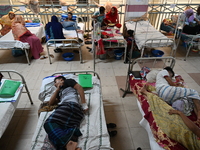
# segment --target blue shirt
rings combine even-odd
[[[98,16],[99,15],[100,15],[100,12],[98,11],[94,13],[94,16],[97,16],[99,17],[96,18],[98,22],[102,23],[105,17],[105,14],[104,16]]]

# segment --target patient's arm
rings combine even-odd
[[[88,108],[85,97],[84,91],[82,87],[82,86],[77,83],[74,87],[74,90],[75,88],[78,92],[80,96],[82,104],[81,104],[85,112],[86,111],[88,110]]]
[[[82,87],[82,85],[81,87],[78,83],[74,86],[74,90],[75,88],[78,92],[80,96],[81,100],[82,103],[86,103],[84,91]]]
[[[200,128],[197,126],[187,117],[180,111],[172,109],[170,111],[169,109],[169,114],[172,115],[173,114],[177,114],[181,117],[183,121],[190,130],[196,135],[200,138]]]
[[[51,97],[49,103],[49,105],[55,105],[59,103],[59,102],[58,98],[57,98],[60,91],[60,86],[58,86],[56,90]]]
[[[171,87],[172,86],[176,86],[176,85],[171,79],[169,76],[166,76],[164,77]]]

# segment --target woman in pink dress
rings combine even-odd
[[[15,40],[18,40],[25,43],[29,43],[30,47],[30,50],[33,58],[36,59],[40,59],[38,58],[42,59],[47,58],[45,55],[45,53],[41,44],[41,42],[40,40],[36,35],[31,33],[25,26],[25,22],[22,16],[18,15],[17,14],[12,24],[12,32]]]

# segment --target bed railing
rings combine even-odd
[[[52,76],[60,75],[67,74],[71,74],[75,75],[80,74],[91,74],[96,75],[99,80],[100,78],[100,77],[97,72],[91,70],[85,71],[87,70],[79,70],[81,71],[77,70],[79,71],[61,71],[53,73]]]
[[[50,47],[54,47],[54,48],[58,47],[62,49],[62,48],[65,49],[79,49],[80,63],[83,63],[82,56],[81,44],[79,40],[77,39],[51,39],[46,42],[47,51],[49,59],[50,64],[52,64],[50,51]],[[62,42],[60,43],[55,43],[57,42]]]
[[[32,105],[33,103],[30,93],[28,89],[28,86],[27,86],[25,78],[22,76],[24,75],[22,75],[18,72],[14,70],[0,70],[0,73],[2,73],[4,77],[4,78],[8,79],[19,80],[21,81],[25,88],[25,91],[22,91],[22,93],[27,93],[28,96],[31,103]]]
[[[142,57],[144,53],[144,49],[147,48],[162,47],[166,47],[170,46],[171,48],[171,54],[169,55],[174,56],[177,48],[176,44],[174,39],[170,38],[167,39],[149,39],[145,41],[145,43],[142,48],[141,53],[141,57]]]
[[[123,99],[127,94],[133,93],[132,92],[130,88],[129,80],[130,74],[132,74],[134,72],[138,72],[141,70],[134,70],[134,65],[139,64],[141,68],[147,65],[148,65],[149,68],[163,68],[167,66],[170,66],[172,69],[175,65],[175,58],[170,56],[168,57],[152,57],[144,58],[140,58],[133,60],[134,61],[130,64],[129,65],[127,73],[126,84],[125,89],[120,88],[120,90],[124,92],[122,96]],[[160,62],[161,60],[163,64],[162,64],[158,66],[156,66],[158,62]],[[151,67],[150,65],[151,63]]]

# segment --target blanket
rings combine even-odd
[[[173,108],[156,95],[152,93],[149,93],[146,98],[145,96],[140,93],[140,89],[146,84],[146,82],[142,80],[138,80],[132,79],[130,75],[130,80],[131,88],[134,93],[137,97],[145,114],[144,117],[148,122],[155,139],[158,144],[165,149],[170,150],[188,150],[186,149],[192,150],[199,149],[200,143],[199,139],[188,129],[180,117],[176,115],[172,115],[172,116],[168,114],[169,109],[173,109]],[[192,111],[192,115],[187,118],[191,119],[194,123],[196,120],[196,115]],[[147,90],[150,91],[150,89]]]
[[[169,115],[168,113],[171,108],[172,110],[172,107],[166,103],[160,98],[157,95],[150,93],[147,94],[147,99],[149,103],[150,109],[151,110],[153,114],[154,120],[162,131],[169,137],[174,140],[178,142],[183,144],[188,150],[195,150],[200,149],[200,141],[196,135],[190,130],[188,128],[182,120],[179,115]]]

